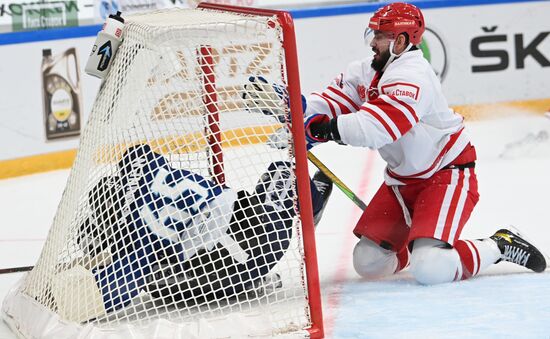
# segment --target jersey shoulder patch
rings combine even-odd
[[[390,95],[397,97],[408,97],[416,101],[418,101],[419,96],[420,92],[420,87],[414,84],[406,82],[392,82],[392,83],[381,85],[382,94]]]

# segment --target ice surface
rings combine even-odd
[[[509,263],[495,265],[475,279],[435,286],[419,286],[407,272],[376,281],[363,281],[352,271],[351,254],[356,240],[351,231],[360,214],[360,210],[335,188],[316,233],[321,278],[326,336],[333,338],[550,338],[550,273],[535,274]],[[477,238],[489,236],[500,227],[513,224],[545,251],[550,253],[550,142],[547,137],[550,132],[550,119],[540,116],[519,116],[502,119],[467,123],[467,127],[478,152],[477,172],[481,199],[463,233],[462,238]],[[32,264],[36,262],[63,191],[68,171],[58,171],[48,173],[0,181],[0,201],[2,220],[0,228],[0,268]],[[364,149],[322,144],[315,149],[315,154],[367,203],[381,183],[384,164],[375,152]],[[8,290],[23,274],[5,274],[0,276],[0,299],[4,297]],[[15,338],[5,324],[0,321],[0,338]]]

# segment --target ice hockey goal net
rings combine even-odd
[[[2,315],[11,328],[23,337],[68,338],[80,337],[201,338],[290,335],[323,336],[322,319],[305,145],[303,139],[302,112],[293,24],[289,13],[218,5],[202,5],[197,9],[173,9],[127,16],[123,41],[96,99],[51,230],[36,266],[10,291],[3,304]],[[281,128],[289,128],[284,147],[274,147],[272,135]],[[261,86],[247,86],[251,76],[262,78]]]

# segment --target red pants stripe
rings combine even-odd
[[[391,188],[383,183],[364,212],[354,230],[355,235],[365,236],[383,246],[398,252],[416,238],[433,238],[441,240],[453,245],[457,241],[479,198],[477,187],[477,179],[473,168],[467,168],[463,170],[455,169],[439,170],[431,178],[402,186],[398,186],[398,192],[402,199],[397,198]],[[403,208],[399,201],[401,200],[411,219],[410,229],[405,220]]]
[[[454,244],[455,248],[459,254],[462,264],[462,277],[456,277],[455,280],[462,280],[467,279],[478,274],[480,269],[481,260],[479,252],[475,245],[471,241],[467,240],[459,240]]]

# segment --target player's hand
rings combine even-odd
[[[275,117],[280,123],[285,123],[285,117],[286,113],[285,108],[288,107],[288,94],[285,88],[280,85],[269,83],[263,76],[250,76],[247,82],[243,87],[242,97],[247,110],[251,112],[259,112],[269,116],[270,115]]]
[[[304,127],[305,131],[306,141],[307,150],[309,150],[314,146],[320,143],[323,143],[332,140],[325,133],[321,133],[322,128],[320,128],[322,125],[330,123],[330,119],[327,115],[321,114],[313,114],[306,118],[304,122]]]
[[[322,142],[329,141],[327,140],[323,140],[311,135],[311,131],[308,130],[308,126],[311,126],[313,123],[313,129],[315,130],[317,124],[322,120],[328,121],[329,119],[327,115],[316,114],[306,118],[305,122],[306,146],[308,151],[314,146]],[[287,126],[283,126],[275,131],[272,135],[270,135],[267,141],[267,145],[272,148],[279,149],[285,149],[289,147],[290,132]]]

